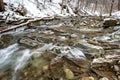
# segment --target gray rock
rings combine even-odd
[[[71,52],[67,54],[67,57],[73,59],[79,59],[77,60],[81,59],[86,60],[86,58],[83,52],[76,48],[74,48],[69,51]]]
[[[73,48],[73,50],[72,48],[66,56],[69,60],[73,62],[80,67],[87,68],[88,68],[89,63],[86,58],[86,57],[83,52],[76,48]]]
[[[119,71],[120,70],[119,66],[115,65],[114,64],[114,69],[115,71]]]
[[[87,41],[82,41],[75,45],[75,47],[76,47],[83,51],[85,54],[90,54],[88,55],[94,56],[94,55],[98,56],[102,54],[104,54],[104,49],[102,47],[94,45],[87,43]]]
[[[19,44],[28,48],[37,48],[39,44],[37,44],[39,43],[31,39],[27,38],[21,38],[18,42]]]

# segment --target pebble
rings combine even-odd
[[[119,71],[120,70],[118,66],[116,65],[114,65],[114,69],[115,71]]]
[[[73,79],[74,77],[74,76],[73,72],[69,69],[66,69],[64,70],[66,74],[66,78],[69,79]]]
[[[95,80],[94,77],[90,76],[92,77],[84,77],[80,80]]]
[[[43,66],[43,71],[49,70],[48,69],[48,65],[44,65],[46,66]]]
[[[100,80],[110,80],[108,78],[104,77],[102,78],[98,79]]]
[[[73,38],[77,37],[77,35],[75,34],[71,34],[72,39]]]
[[[118,79],[120,80],[120,76],[119,74]]]
[[[39,80],[44,80],[44,78],[40,78]]]
[[[24,72],[24,76],[27,76],[28,74],[28,72]]]

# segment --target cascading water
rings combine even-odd
[[[7,47],[8,48],[0,49],[0,74],[1,74],[5,71],[10,69],[13,70],[13,74],[17,72],[17,70],[21,69],[28,61],[30,58],[31,56],[30,51],[31,50],[22,48],[17,44],[13,44]]]
[[[6,37],[0,35],[2,38],[3,43],[7,44],[8,47],[4,48],[5,49],[0,49],[0,80],[48,80],[59,79],[59,80],[63,79],[68,80],[65,78],[71,79],[71,74],[74,78],[74,74],[71,70],[77,71],[78,75],[75,76],[75,77],[79,77],[82,75],[81,72],[85,73],[87,76],[86,72],[87,70],[88,75],[90,75],[90,73],[88,73],[89,69],[89,67],[91,71],[93,67],[94,68],[93,70],[100,67],[100,71],[101,73],[101,68],[105,71],[107,67],[112,65],[106,64],[106,66],[103,66],[105,60],[105,63],[109,63],[106,61],[110,59],[110,61],[114,58],[119,60],[118,62],[120,62],[118,54],[120,51],[119,49],[120,45],[118,44],[120,39],[119,32],[120,32],[119,27],[115,30],[116,32],[102,36],[101,34],[102,30],[99,35],[96,31],[96,36],[93,36],[93,32],[97,30],[98,32],[100,29],[95,28],[95,30],[91,29],[88,28],[87,32],[83,29],[78,27],[77,28],[73,27],[64,27],[66,28],[52,26],[50,27],[45,25],[45,26],[41,28],[41,26],[39,26],[35,29],[17,29],[16,31],[12,31],[8,33],[2,34],[3,35],[9,34],[13,36],[13,37],[10,44],[5,43],[6,39],[2,37]],[[120,70],[118,69],[119,65],[115,63],[115,65],[111,67],[118,66],[116,71]],[[102,55],[105,55],[106,59],[102,58]],[[96,72],[91,73],[96,75]],[[64,75],[68,75],[69,73],[70,77]],[[82,31],[86,32],[82,34]],[[108,48],[106,48],[106,43],[107,45]],[[99,61],[100,63],[101,66],[99,66]],[[27,63],[31,63],[29,64],[27,66]],[[92,58],[96,58],[97,59],[92,59]],[[88,33],[89,32],[90,32],[89,36]],[[38,45],[34,45],[34,44],[34,43]],[[118,56],[118,57],[114,57],[114,56]],[[111,69],[110,67],[110,71],[112,71]],[[11,41],[7,40],[9,41],[8,43]],[[109,54],[113,53],[112,54],[112,55]],[[93,61],[93,62],[90,61],[94,60]],[[109,69],[106,70],[109,71]],[[82,36],[85,35],[84,37]],[[105,44],[102,43],[104,42]],[[30,49],[25,49],[28,48]]]
[[[33,55],[35,56],[39,56],[43,52],[52,48],[53,48],[52,46],[54,45],[50,44],[46,44],[42,47],[35,50],[36,51],[32,50],[34,51],[24,48],[18,44],[16,43],[11,45],[6,48],[2,49],[0,49],[0,75],[6,71],[8,70],[12,70],[13,71],[9,73],[13,73],[9,76],[11,77],[10,80],[17,80],[16,77],[18,73],[19,75],[19,71],[28,63],[29,63],[29,61]]]

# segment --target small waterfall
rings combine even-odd
[[[27,49],[19,52],[22,53],[22,56],[18,58],[15,64],[15,66],[14,70],[16,71],[22,68],[27,62],[30,58],[31,56],[30,51]]]
[[[14,64],[14,59],[12,59],[13,55],[15,52],[16,51],[20,48],[17,47],[17,44],[14,44],[4,49],[1,49],[0,52],[0,73],[10,68],[11,68],[12,64]]]
[[[9,69],[13,70],[14,71],[13,74],[17,72],[17,70],[19,70],[23,67],[25,67],[23,66],[27,63],[31,56],[30,51],[29,49],[21,48],[18,44],[14,44],[7,47],[8,48],[0,49],[0,74],[1,74],[5,71]]]

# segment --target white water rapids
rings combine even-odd
[[[30,58],[31,57],[30,50],[28,49],[22,49],[18,44],[14,44],[7,47],[8,48],[0,49],[0,74],[1,74],[5,71],[11,69],[15,72],[24,66]]]
[[[52,49],[50,48],[54,45],[50,44],[46,44],[42,47],[35,50],[36,51],[32,50],[34,51],[27,49],[26,49],[20,46],[20,45],[16,43],[14,44],[13,44],[7,47],[8,48],[0,49],[0,75],[3,73],[8,70],[12,70],[12,74],[10,75],[13,75],[11,79],[9,80],[17,80],[15,75],[20,71],[18,70],[21,70],[28,62],[29,64],[29,60],[30,60],[32,55],[35,54],[37,56],[38,56],[44,52],[45,50]]]
[[[46,51],[50,51],[49,50],[52,52],[57,53],[58,57],[66,56],[67,58],[72,59],[78,60],[83,59],[81,60],[86,60],[86,56],[84,54],[96,55],[103,54],[104,54],[104,49],[102,47],[98,46],[96,46],[88,44],[86,40],[82,40],[80,41],[79,41],[78,45],[75,45],[74,47],[62,45],[63,46],[59,46],[52,43],[46,44],[44,42],[44,46],[42,46],[36,49],[31,50],[29,49],[24,48],[18,44],[17,43],[10,45],[7,47],[3,49],[0,49],[0,75],[4,73],[4,72],[8,70],[12,70],[11,74],[10,75],[11,78],[8,80],[18,80],[16,75],[19,71],[20,70],[28,63],[31,58],[31,56],[35,58],[39,56]],[[120,35],[119,31],[117,31],[111,34],[100,37],[95,37],[94,40],[99,41],[99,40],[108,42],[112,44],[111,42],[118,41],[120,40]],[[60,37],[61,40],[65,40],[67,38],[63,37]],[[18,33],[13,35],[15,35],[15,36],[20,34],[22,33]],[[117,51],[118,54],[120,51]]]

